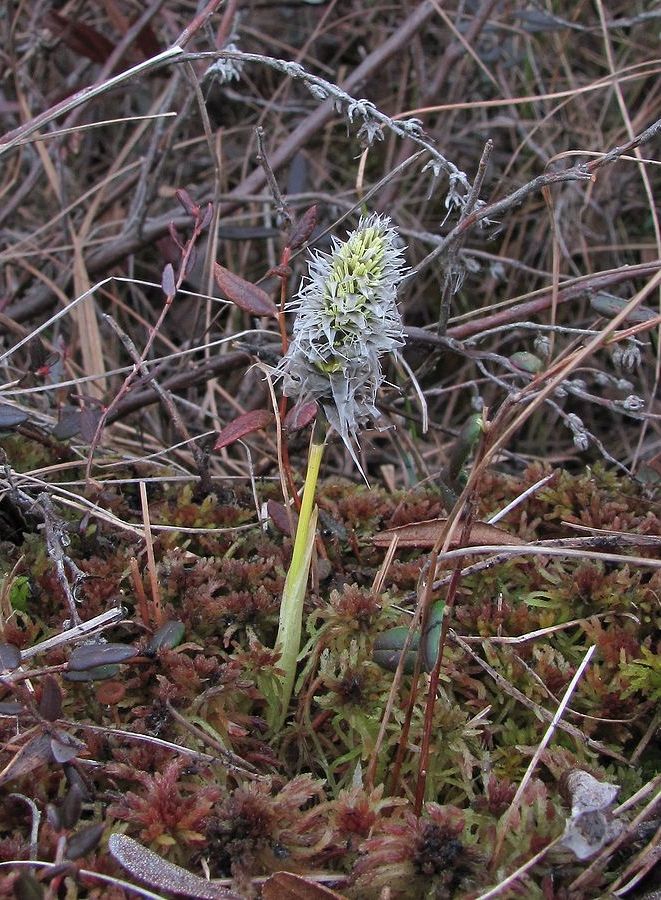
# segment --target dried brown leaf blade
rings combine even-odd
[[[429,549],[435,545],[447,525],[447,518],[438,518],[396,527],[377,534],[372,539],[375,546],[388,547],[396,535],[398,538],[398,547]],[[496,545],[509,546],[521,546],[527,544],[524,540],[501,529],[483,522],[474,522],[471,528],[469,536],[466,542],[466,546]],[[451,540],[450,548],[456,548],[459,544],[459,534]]]

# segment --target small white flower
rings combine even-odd
[[[383,379],[380,358],[404,344],[401,318],[396,303],[397,289],[405,273],[403,252],[396,231],[391,227],[389,218],[374,214],[360,221],[358,227],[344,242],[334,239],[332,253],[317,252],[309,261],[309,275],[291,306],[297,310],[290,347],[280,366],[284,380],[283,388],[285,395],[320,402],[331,425],[338,431],[360,469],[353,443],[360,425],[379,416],[375,404],[377,391]]]

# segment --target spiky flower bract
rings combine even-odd
[[[334,239],[332,253],[316,252],[309,261],[309,275],[292,306],[297,312],[291,345],[281,365],[284,377],[284,394],[306,400],[315,399],[321,403],[330,424],[339,432],[354,460],[358,463],[353,445],[359,427],[368,420],[379,417],[375,404],[377,390],[383,379],[380,357],[404,344],[401,318],[396,303],[398,287],[405,273],[403,251],[398,245],[398,236],[387,217],[375,214],[360,220],[359,225],[344,242]]]

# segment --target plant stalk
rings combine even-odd
[[[325,417],[320,412],[314,426],[310,446],[306,475],[292,558],[282,595],[278,632],[276,640],[276,648],[280,647],[281,655],[279,666],[283,671],[280,689],[280,707],[276,724],[278,728],[283,724],[291,697],[295,678],[297,661],[301,640],[303,609],[316,528],[316,510],[314,502],[319,471],[325,447],[326,431]]]

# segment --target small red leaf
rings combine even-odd
[[[267,410],[263,409],[251,411],[239,416],[225,427],[220,433],[214,446],[214,450],[219,450],[231,444],[245,436],[261,429],[270,424],[274,419],[274,415]]]
[[[295,432],[302,429],[311,423],[317,414],[318,408],[316,401],[310,401],[302,403],[298,402],[288,411],[283,424],[285,431],[289,433]]]
[[[292,250],[296,250],[300,247],[307,241],[315,227],[317,222],[317,205],[309,207],[293,228],[289,241],[289,245]]]
[[[220,290],[227,298],[241,308],[256,316],[277,316],[277,310],[273,301],[263,289],[247,281],[217,263],[214,266],[215,279]]]

